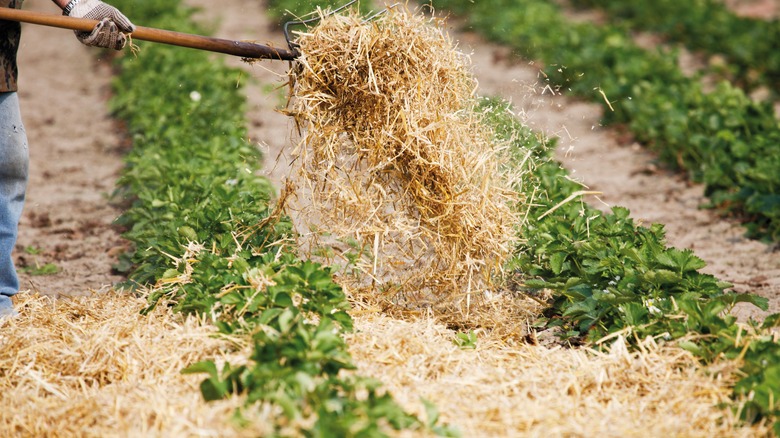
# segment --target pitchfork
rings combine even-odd
[[[320,20],[321,16],[309,20],[293,21],[284,24],[284,33],[289,49],[283,49],[250,42],[223,39],[147,27],[137,26],[131,37],[135,39],[209,51],[238,56],[249,59],[294,60],[300,55],[295,44],[291,39],[289,29],[292,25],[303,25]],[[87,32],[91,32],[98,23],[97,20],[79,18],[28,11],[4,7],[0,7],[0,20],[6,20],[36,24]],[[353,4],[358,0],[353,0],[328,14],[338,13]],[[387,8],[368,18],[369,20],[387,11]]]

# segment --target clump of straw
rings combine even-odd
[[[469,62],[435,21],[399,8],[365,23],[359,16],[325,16],[316,27],[298,36],[301,55],[291,72],[291,100],[287,109],[302,130],[290,182],[296,195],[288,205],[298,219],[299,230],[315,230],[350,243],[351,257],[360,286],[370,286],[397,300],[401,297],[439,301],[445,298],[466,297],[486,289],[508,255],[517,218],[510,205],[516,199],[503,167],[503,146],[496,143],[492,134],[479,119],[474,92],[477,84],[469,69]]]
[[[397,401],[405,408],[424,418],[426,414],[421,400],[428,400],[440,410],[442,422],[458,427],[464,437],[663,437],[745,437],[768,436],[771,425],[765,421],[751,425],[741,424],[736,410],[719,408],[718,403],[730,403],[731,386],[737,376],[738,361],[725,361],[703,368],[692,354],[671,345],[659,345],[650,338],[643,340],[636,351],[629,351],[624,338],[618,336],[604,352],[580,348],[544,347],[525,344],[508,345],[492,333],[480,331],[472,350],[457,346],[455,333],[432,319],[423,317],[402,321],[377,312],[355,318],[356,331],[346,336],[354,361],[363,375],[380,378]]]
[[[236,362],[249,355],[248,346],[239,345],[239,339],[218,337],[216,328],[195,318],[173,313],[169,306],[159,306],[147,316],[139,313],[147,304],[146,299],[122,293],[113,292],[83,297],[58,299],[32,294],[20,294],[17,298],[18,318],[0,320],[0,402],[0,436],[73,437],[152,436],[204,436],[237,437],[263,436],[272,432],[273,412],[260,406],[241,410],[248,420],[244,429],[233,420],[234,415],[246,402],[246,396],[237,396],[209,403],[204,400],[197,386],[205,377],[199,374],[181,374],[182,369],[199,361],[210,360]]]

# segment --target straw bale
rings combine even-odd
[[[204,402],[198,387],[203,375],[181,375],[181,369],[201,360],[230,358],[232,364],[249,355],[247,351],[237,351],[234,341],[215,337],[215,327],[192,318],[183,318],[163,306],[146,317],[138,313],[146,304],[144,299],[117,292],[70,299],[55,299],[40,295],[22,294],[17,299],[20,317],[0,321],[0,407],[0,436],[70,437],[155,436],[163,437],[188,436],[218,437],[259,436],[267,432],[270,416],[260,408],[247,409],[245,413],[252,422],[248,429],[242,429],[231,420],[236,409],[244,405],[245,400],[239,397],[208,403]]]
[[[476,81],[470,71],[470,59],[458,50],[437,21],[398,7],[366,23],[356,15],[335,15],[324,17],[317,26],[298,35],[301,55],[290,72],[291,96],[287,111],[302,130],[289,180],[295,194],[286,205],[291,216],[297,218],[299,231],[308,240],[303,247],[330,245],[353,265],[351,280],[398,302],[439,302],[450,298],[463,299],[488,288],[510,252],[518,220],[511,206],[518,200],[505,165],[505,145],[498,143],[475,110]]]
[[[389,392],[406,408],[425,418],[425,410],[420,398],[431,401],[440,412],[442,421],[458,427],[464,436],[495,437],[666,437],[734,437],[767,436],[769,428],[764,424],[741,428],[731,411],[717,407],[718,403],[727,402],[736,369],[734,362],[703,369],[690,354],[678,348],[659,346],[650,341],[645,342],[641,351],[629,352],[623,339],[617,339],[607,354],[585,349],[549,348],[525,344],[509,345],[496,338],[479,336],[476,350],[463,350],[454,344],[455,333],[430,318],[414,318],[407,321],[396,320],[380,313],[370,313],[356,317],[356,331],[348,336],[348,345],[361,374],[381,378]]]

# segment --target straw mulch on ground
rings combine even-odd
[[[727,400],[729,368],[723,368],[722,381],[700,369],[684,350],[647,346],[644,352],[628,353],[620,342],[609,355],[590,351],[522,345],[510,346],[488,332],[479,332],[475,350],[462,350],[453,343],[454,332],[426,317],[402,321],[371,311],[356,317],[356,331],[347,339],[361,375],[378,377],[401,403],[425,418],[420,396],[434,403],[445,421],[459,428],[465,436],[600,436],[604,437],[649,436],[721,437],[766,435],[767,429],[760,425],[749,429],[735,429],[731,411],[718,409],[716,403]],[[163,307],[147,316],[139,315],[145,300],[111,292],[105,295],[60,300],[29,294],[20,297],[17,304],[22,316],[0,323],[0,436],[48,437],[194,437],[263,436],[270,421],[261,409],[247,408],[248,429],[240,429],[231,420],[235,408],[244,404],[241,398],[205,403],[197,388],[202,376],[180,374],[181,369],[196,361],[222,357],[234,348],[231,343],[212,337],[216,329],[193,319],[184,320]],[[238,352],[228,359],[234,364],[245,352]]]
[[[146,303],[143,299],[116,292],[88,297],[58,299],[23,293],[17,300],[20,317],[0,321],[0,407],[0,436],[39,437],[112,437],[116,436],[173,437],[196,436],[211,437],[258,436],[268,431],[269,421],[256,409],[246,411],[253,423],[244,431],[232,422],[234,409],[242,405],[245,400],[236,398],[210,403],[204,402],[198,387],[203,375],[181,375],[180,370],[201,360],[224,358],[227,352],[235,350],[232,343],[214,337],[216,328],[191,318],[185,319],[162,306],[147,317],[139,313]]]
[[[645,343],[641,351],[629,352],[622,337],[612,344],[610,353],[601,353],[586,349],[549,348],[524,344],[508,345],[486,331],[479,333],[475,350],[461,349],[454,343],[455,333],[429,318],[415,318],[405,322],[375,312],[356,318],[356,333],[348,336],[348,344],[361,374],[380,378],[400,403],[424,417],[423,398],[433,403],[440,412],[442,420],[458,427],[464,437],[742,437],[767,436],[769,429],[764,424],[740,429],[732,411],[718,408],[716,404],[729,401],[731,379],[736,368],[730,363],[702,370],[690,353],[678,348],[657,346],[651,341]]]
[[[296,149],[294,167],[289,179],[294,195],[288,203],[289,212],[299,220],[299,231],[311,241],[326,235],[332,239],[327,244],[345,249],[341,263],[351,262],[358,285],[371,288],[397,303],[403,298],[436,303],[452,298],[467,300],[488,288],[510,252],[518,219],[511,206],[518,200],[505,169],[502,147],[476,114],[476,82],[470,72],[469,58],[456,49],[437,22],[399,7],[365,23],[359,16],[330,15],[297,38],[301,54],[290,73],[291,100],[287,110],[302,130],[302,138]],[[333,239],[341,241],[343,245],[333,245]]]

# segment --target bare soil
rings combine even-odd
[[[780,16],[780,4],[775,0],[725,0],[724,2],[738,14],[747,17],[765,19],[773,19]]]
[[[52,275],[21,274],[22,288],[49,294],[74,295],[109,289],[121,279],[111,268],[124,244],[112,222],[121,213],[107,201],[121,167],[122,132],[107,112],[111,67],[95,58],[97,51],[80,44],[68,31],[25,24],[20,53],[20,98],[31,150],[31,178],[15,259],[21,270],[51,263],[60,271]],[[735,290],[754,292],[770,298],[772,311],[780,311],[780,255],[776,248],[745,238],[740,224],[718,216],[715,212],[698,208],[704,203],[703,188],[657,166],[654,156],[613,129],[599,126],[600,107],[560,96],[541,79],[536,65],[508,57],[505,49],[486,43],[476,36],[459,32],[453,25],[452,33],[464,51],[471,52],[482,95],[500,95],[510,100],[529,126],[550,136],[559,136],[559,157],[575,179],[604,194],[584,200],[603,210],[614,204],[628,207],[635,218],[645,223],[658,222],[665,224],[671,246],[692,249],[709,264],[706,271],[735,284]],[[265,61],[250,66],[236,58],[213,55],[247,72],[236,79],[246,84],[249,139],[266,153],[266,174],[279,185],[284,178],[289,164],[290,138],[294,131],[289,119],[275,111],[283,104],[286,63]],[[269,23],[258,0],[190,0],[186,3],[203,8],[200,18],[216,25],[216,34],[221,37],[282,45],[284,40],[280,29]],[[27,7],[56,14],[56,7],[46,2],[27,2]]]
[[[121,167],[121,132],[106,110],[111,74],[109,65],[96,59],[99,50],[82,45],[69,30],[24,24],[19,55],[20,80],[19,98],[30,147],[30,179],[15,257],[15,262],[20,273],[21,288],[51,295],[78,295],[109,289],[123,277],[113,274],[111,268],[123,243],[112,223],[120,212],[109,204],[108,197],[114,189]],[[52,2],[25,2],[25,8],[55,14],[59,11]],[[48,275],[31,275],[33,271],[43,269],[47,265],[59,272]]]

